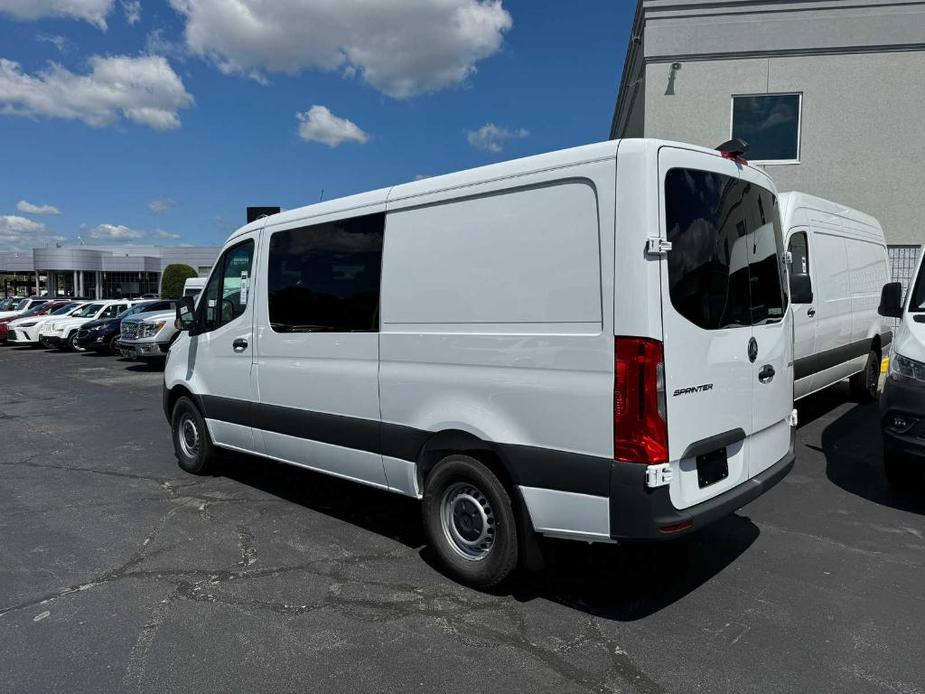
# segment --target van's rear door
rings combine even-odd
[[[757,350],[753,365],[754,373],[752,404],[753,430],[748,442],[749,475],[754,476],[777,462],[787,454],[791,443],[790,415],[793,409],[793,312],[789,310],[785,279],[783,234],[776,195],[769,189],[770,182],[765,175],[751,167],[744,167],[740,173],[742,184],[742,204],[752,221],[749,225],[749,282],[752,330]]]
[[[742,167],[721,157],[667,145],[659,150],[661,235],[673,245],[661,265],[667,415],[670,456],[674,470],[670,493],[675,508],[688,508],[741,484],[755,474],[752,457],[763,470],[766,447],[777,447],[776,430],[767,444],[754,435],[768,428],[767,419],[778,419],[780,404],[793,398],[783,321],[787,320],[779,273],[780,228],[773,195],[742,175]],[[767,271],[752,273],[752,259],[758,259],[762,268],[770,262],[775,278],[770,288],[758,287]],[[759,371],[769,365],[776,373],[768,385],[759,381]],[[791,392],[782,395],[779,385],[790,383]],[[755,400],[757,387],[765,388],[759,403]],[[790,408],[779,418],[786,426]],[[770,413],[763,411],[766,404],[773,404]],[[777,301],[763,295],[777,293]],[[754,302],[767,306],[757,311]]]

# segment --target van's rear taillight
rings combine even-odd
[[[647,338],[617,336],[615,341],[614,422],[614,457],[616,461],[655,464],[668,462],[667,426],[666,421],[663,347],[660,341]]]

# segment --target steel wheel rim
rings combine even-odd
[[[198,459],[200,439],[199,433],[196,424],[189,415],[184,415],[181,420],[178,429],[178,441],[181,449],[185,456],[192,459]]]
[[[453,483],[444,493],[440,505],[440,517],[442,529],[447,542],[457,555],[469,561],[482,561],[489,555],[493,547],[497,532],[497,527],[494,511],[486,495],[473,485],[465,482]]]

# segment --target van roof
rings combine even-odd
[[[825,199],[805,193],[796,191],[780,193],[779,198],[781,216],[785,229],[791,226],[790,217],[797,210],[803,208],[850,219],[879,230],[882,237],[882,227],[876,218],[864,212],[830,200]]]
[[[250,223],[233,232],[229,238],[265,227],[281,226],[320,216],[360,210],[365,207],[380,205],[389,200],[397,200],[510,177],[522,175],[615,157],[618,149],[627,147],[656,150],[663,145],[673,145],[715,156],[721,156],[716,150],[684,143],[650,139],[626,139],[605,141],[506,161],[408,182],[385,188],[329,200],[282,212]]]

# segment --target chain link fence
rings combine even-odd
[[[919,245],[894,245],[888,247],[888,254],[892,281],[899,281],[903,287],[903,298],[909,290],[917,264],[919,253],[923,251]],[[892,322],[894,331],[898,326],[899,321],[893,318]]]

